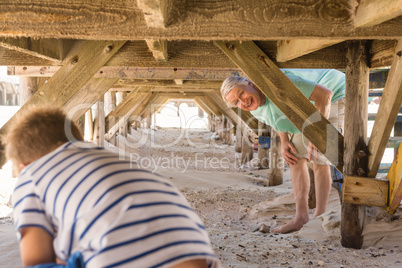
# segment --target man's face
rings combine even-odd
[[[261,92],[250,83],[246,86],[242,85],[232,89],[225,97],[228,102],[235,106],[236,106],[245,111],[252,111],[257,109],[257,108],[265,103],[265,98]]]

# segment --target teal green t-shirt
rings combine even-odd
[[[285,74],[307,98],[309,98],[316,84],[322,85],[333,91],[333,96],[330,102],[333,102],[344,97],[345,95],[345,76],[342,72],[332,69],[281,69]],[[272,127],[279,132],[300,133],[300,132],[280,110],[266,97],[266,103],[250,113],[258,120]]]

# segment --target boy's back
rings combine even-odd
[[[218,265],[217,260],[211,249],[206,231],[199,218],[175,187],[171,185],[169,181],[150,172],[132,167],[130,162],[118,159],[117,155],[100,148],[88,148],[89,143],[85,143],[86,148],[82,148],[84,143],[78,142],[64,144],[54,151],[40,158],[23,169],[13,195],[15,217],[17,228],[33,226],[43,228],[54,237],[54,249],[57,257],[65,262],[75,252],[80,251],[87,267],[113,267],[117,266],[138,267],[147,267],[169,265],[189,259],[209,259],[211,266]]]

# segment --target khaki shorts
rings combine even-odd
[[[343,136],[344,132],[344,125],[345,97],[334,102],[331,106],[330,115],[328,119],[334,126]],[[289,134],[289,140],[291,141],[298,153],[296,155],[298,158],[302,157],[308,159],[308,145],[309,141],[303,134],[299,133],[300,134]],[[309,162],[316,164],[321,165],[331,165],[331,164],[324,155],[318,152],[318,159],[313,159]]]

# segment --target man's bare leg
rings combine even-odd
[[[314,217],[318,216],[324,213],[325,213],[327,204],[328,203],[329,195],[331,188],[332,181],[331,178],[331,173],[330,166],[328,165],[321,165],[313,164],[314,175],[315,179],[315,183],[316,205],[316,210],[313,216]]]
[[[310,184],[310,180],[307,165],[307,159],[303,158],[300,158],[295,165],[290,165],[292,180],[293,190],[295,199],[296,207],[296,213],[295,218],[291,221],[280,227],[272,230],[272,232],[277,233],[287,233],[300,230],[304,224],[306,224],[309,220],[308,197],[309,190]]]

